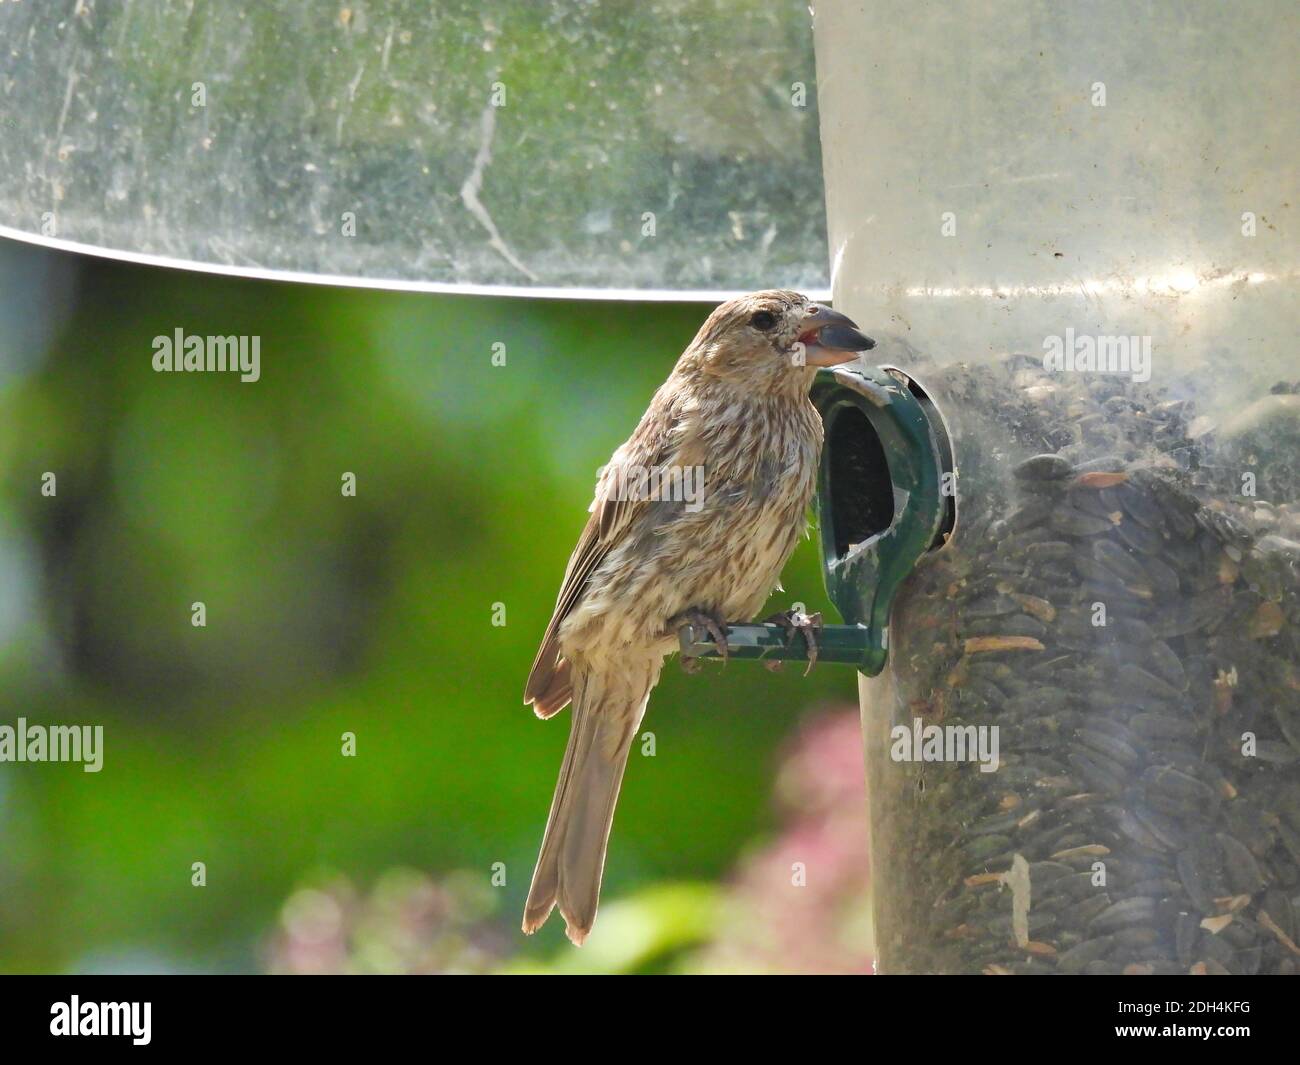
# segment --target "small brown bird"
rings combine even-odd
[[[845,316],[789,290],[756,292],[723,304],[711,314],[655,396],[636,429],[601,472],[589,520],[568,563],[557,604],[527,682],[524,699],[544,719],[573,702],[571,730],[526,906],[522,930],[533,933],[558,903],[570,939],[580,946],[594,924],[610,826],[629,751],[665,658],[677,647],[677,632],[687,623],[705,627],[725,654],[725,624],[753,619],[773,589],[805,526],[824,432],[808,394],[817,367],[847,363],[875,345]]]

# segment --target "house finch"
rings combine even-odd
[[[763,291],[725,303],[712,312],[657,393],[633,434],[614,454],[599,478],[589,520],[570,559],[555,609],[526,685],[524,700],[544,719],[573,702],[571,731],[523,918],[524,932],[536,931],[558,903],[570,939],[579,946],[593,927],[611,821],[629,751],[665,658],[676,648],[678,631],[686,624],[704,626],[725,656],[725,624],[752,619],[773,590],[802,531],[815,485],[823,428],[808,395],[816,367],[846,363],[874,345],[847,317],[791,291]],[[690,501],[662,486],[686,486],[702,471],[702,491]]]

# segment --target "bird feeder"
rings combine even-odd
[[[857,667],[866,757],[878,965],[884,972],[1295,974],[1300,965],[1300,394],[1295,355],[1298,255],[1294,233],[1294,4],[1187,5],[1177,0],[931,4],[890,0],[815,5],[816,73],[798,5],[751,6],[740,30],[729,8],[650,2],[635,20],[520,1],[424,11],[384,0],[334,9],[287,2],[235,6],[200,0],[117,5],[0,2],[0,153],[0,237],[119,259],[234,275],[424,291],[703,301],[779,285],[819,296],[830,278],[835,306],[864,325],[896,367],[841,366],[818,377],[813,397],[827,428],[817,493],[825,584],[841,617],[819,633],[820,661]],[[727,634],[733,658],[805,658],[808,644],[775,625],[736,625]],[[713,644],[687,629],[682,652],[708,656]]]
[[[942,418],[920,385],[896,367],[871,368],[860,363],[820,371],[811,396],[824,425],[825,439],[819,466],[817,505],[824,578],[827,591],[845,623],[823,625],[814,632],[817,662],[850,664],[872,677],[882,671],[888,656],[890,611],[901,583],[924,554],[946,542],[956,523],[952,458]],[[739,659],[808,660],[811,649],[806,639],[775,623],[727,627],[728,655]],[[679,637],[684,657],[712,657],[718,653],[710,635],[689,625]]]
[[[868,414],[882,376],[838,374],[818,386],[828,434],[820,502],[828,587],[846,620],[866,627],[860,695],[866,757],[877,961],[881,972],[1153,974],[1295,973],[1300,866],[1300,384],[1296,379],[1297,243],[1294,238],[1294,6],[1264,2],[1245,9],[1170,3],[920,5],[878,1],[816,6],[815,33],[835,306],[867,327],[907,376],[893,378],[899,420]],[[954,472],[957,520],[941,550],[929,550],[950,519],[931,487],[938,469]],[[870,678],[883,653],[874,636],[889,631],[887,668]],[[909,412],[926,413],[933,446]],[[865,443],[863,417],[881,446]]]

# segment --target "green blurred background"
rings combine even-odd
[[[104,725],[106,755],[97,775],[68,764],[0,764],[0,969],[11,971],[804,970],[863,970],[871,963],[865,892],[865,833],[851,671],[837,666],[775,675],[743,662],[686,677],[670,662],[646,720],[655,756],[633,755],[614,828],[599,924],[582,953],[567,946],[558,918],[529,940],[517,924],[568,730],[568,715],[543,723],[521,704],[521,690],[601,465],[629,431],[708,310],[701,305],[556,302],[395,294],[228,279],[111,263],[5,243],[0,249],[0,720]],[[152,338],[180,327],[188,333],[261,336],[261,379],[152,371]],[[802,543],[771,606],[826,607],[814,541]],[[809,863],[808,888],[791,885],[793,861]],[[191,625],[193,602],[206,603],[207,627]],[[341,756],[342,733],[356,733],[356,757]],[[57,496],[41,496],[44,472],[57,474]],[[343,473],[356,473],[356,498],[341,495]],[[190,885],[196,861],[206,862],[206,887]],[[505,344],[506,366],[493,366],[493,344]]]

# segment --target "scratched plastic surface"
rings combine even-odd
[[[332,276],[424,286],[702,293],[784,285],[818,292],[828,281],[810,15],[802,0],[768,4],[658,0],[634,5],[504,2],[222,3],[211,0],[22,0],[0,4],[0,226],[18,233],[231,269]]]

